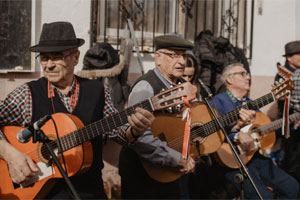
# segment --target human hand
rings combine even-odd
[[[30,157],[26,155],[19,151],[8,143],[6,141],[5,147],[5,151],[10,153],[9,154],[5,154],[2,156],[7,163],[9,171],[11,178],[14,183],[20,184],[25,181],[27,181],[39,171],[39,169],[37,166]]]
[[[238,144],[239,142],[241,146],[243,150],[243,151],[248,152],[249,152],[255,147],[253,138],[247,133],[243,132],[240,132],[238,136]]]
[[[153,114],[150,112],[142,108],[136,108],[135,111],[135,113],[129,116],[128,117],[128,121],[132,129],[134,135],[137,137],[143,134],[149,126],[153,123],[154,119],[155,119]]]
[[[297,120],[294,124],[294,128],[296,129],[300,127],[300,119],[298,122]]]
[[[195,169],[195,162],[193,158],[189,156],[188,159],[186,159],[182,157],[181,158],[178,165],[179,169],[180,172],[182,173],[186,173],[193,172]]]
[[[254,122],[256,117],[256,111],[252,110],[248,110],[243,108],[239,111],[239,115],[240,119],[238,120],[237,121],[236,126],[235,126],[237,130],[240,130],[241,128]]]

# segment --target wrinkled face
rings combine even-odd
[[[232,88],[238,89],[244,91],[249,91],[250,89],[250,79],[251,79],[249,74],[245,69],[244,67],[240,66],[236,66],[232,68],[231,73],[227,76],[227,80],[228,84],[230,84]]]
[[[186,56],[185,51],[177,51],[166,49],[161,49],[155,52],[155,60],[156,66],[161,73],[168,79],[173,82],[175,82],[183,75],[185,67],[186,61]]]
[[[300,53],[296,53],[298,54],[294,54],[290,56],[287,56],[287,59],[289,63],[293,68],[298,69],[300,68]]]
[[[41,53],[39,56],[39,60],[42,67],[44,76],[51,82],[57,85],[62,85],[73,80],[74,73],[74,69],[75,67],[78,63],[80,52],[77,50],[71,49],[73,50],[68,50],[60,52],[48,53]]]

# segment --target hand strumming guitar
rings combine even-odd
[[[10,175],[13,182],[19,184],[25,181],[28,181],[31,177],[35,175],[35,173],[39,171],[39,169],[36,164],[35,164],[31,158],[19,151],[5,140],[4,139],[0,139],[0,146],[2,146],[2,148],[0,148],[0,157],[4,159],[7,163]]]
[[[193,172],[195,168],[195,163],[194,159],[190,156],[189,155],[188,159],[186,159],[182,157],[181,158],[178,164],[179,170],[182,173],[186,173],[184,174],[191,172]]]
[[[248,152],[249,152],[255,147],[253,138],[248,134],[244,132],[240,132],[238,136],[238,143],[242,144],[240,146],[242,147],[243,151]]]

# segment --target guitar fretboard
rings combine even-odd
[[[139,107],[143,108],[151,112],[153,112],[152,105],[151,107],[150,99],[149,99],[140,103],[128,108],[125,110],[114,114],[110,116],[97,121],[77,130],[61,137],[60,136],[60,140],[62,145],[62,151],[58,152],[63,152],[68,150],[83,143],[103,134],[103,133],[108,132],[127,123],[128,121],[127,117],[134,113],[136,108]],[[57,144],[57,140],[53,140],[56,142]]]
[[[283,119],[278,119],[268,124],[266,124],[252,130],[251,132],[254,133],[254,132],[261,133],[262,135],[273,131],[281,127],[282,127],[282,123]],[[300,113],[295,113],[291,115],[290,114],[289,119],[290,123],[294,122],[300,119]]]
[[[191,134],[191,138],[193,139],[200,136],[200,137],[204,138],[221,129],[218,124],[216,120],[212,120],[212,121],[206,123],[202,125],[192,129]],[[274,98],[273,93],[269,93],[253,101],[251,101],[244,105],[242,107],[246,109],[257,110],[262,107],[274,101]],[[240,108],[239,108],[219,117],[218,118],[221,124],[225,127],[231,125],[231,124],[239,119],[239,112]]]

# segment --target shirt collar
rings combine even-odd
[[[156,68],[154,68],[154,71],[155,73],[158,77],[164,84],[167,88],[171,88],[169,87],[174,86],[177,84],[169,80]]]
[[[248,98],[244,97],[241,99],[235,96],[231,91],[227,90],[226,91],[227,94],[233,102],[235,104],[239,102],[245,102],[248,100],[246,99]]]
[[[75,78],[74,76],[72,83],[72,85],[69,90],[67,94],[63,96],[69,96],[70,97],[71,96],[73,92],[75,92],[76,87],[75,82]],[[62,95],[63,95],[57,88],[54,84],[51,83],[51,87],[52,86],[55,91],[56,89],[56,93],[57,92]]]
[[[295,72],[296,69],[290,66],[290,65],[286,59],[286,63],[285,64],[286,68],[292,72]]]

